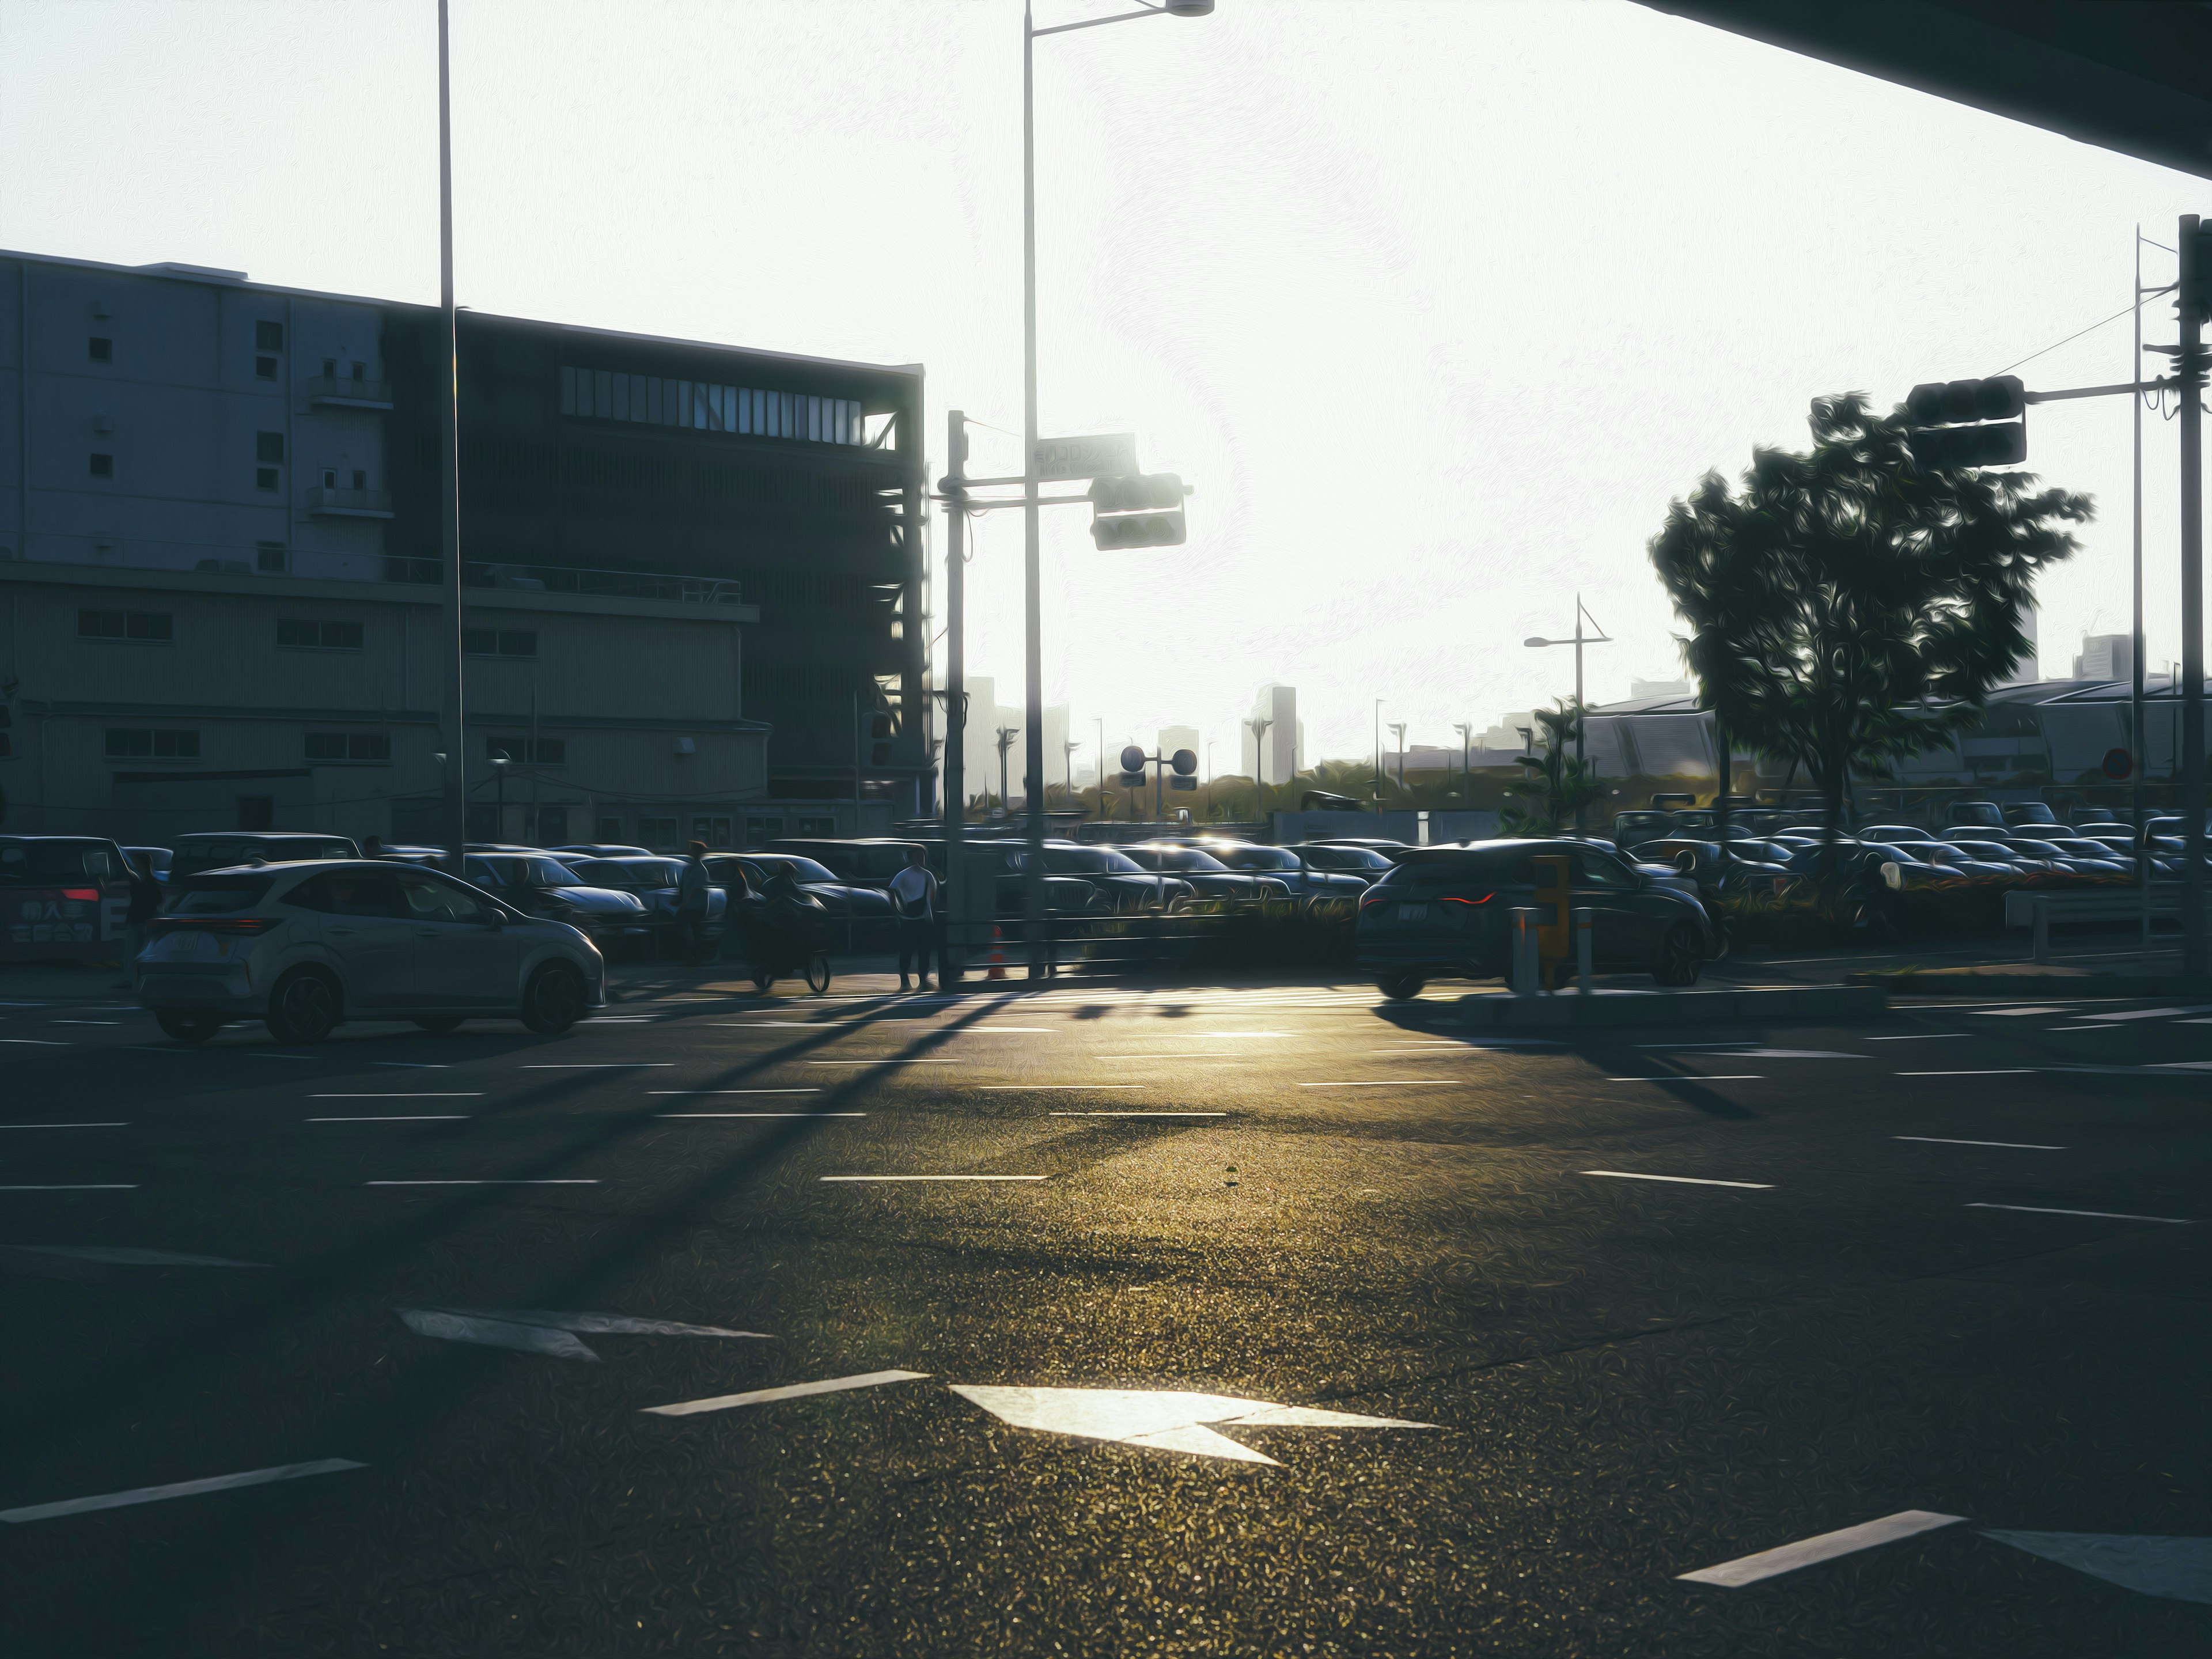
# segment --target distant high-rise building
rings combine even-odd
[[[1295,778],[1302,738],[1295,688],[1273,684],[1261,687],[1249,718],[1272,722],[1257,740],[1249,725],[1243,728],[1239,749],[1244,773],[1266,784],[1285,784]]]
[[[2074,659],[2072,678],[2106,681],[2131,681],[2133,671],[2132,637],[2127,634],[2109,634],[2098,635],[2084,635],[2081,653]]]
[[[1653,698],[1688,695],[1692,690],[1690,683],[1684,679],[1651,680],[1632,678],[1629,696],[1632,699]]]

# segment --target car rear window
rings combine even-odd
[[[1516,848],[1500,848],[1440,856],[1411,855],[1391,869],[1377,884],[1398,891],[1431,892],[1453,890],[1473,886],[1532,885],[1534,877],[1532,851]]]
[[[55,885],[67,883],[112,881],[122,876],[108,842],[91,839],[39,838],[0,841],[0,886]]]
[[[274,875],[238,875],[190,876],[172,884],[164,906],[164,915],[187,916],[228,915],[248,910],[258,905],[276,881]]]

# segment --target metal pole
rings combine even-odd
[[[957,930],[964,925],[964,742],[968,700],[964,686],[964,548],[965,517],[963,482],[967,449],[963,411],[948,412],[948,472],[944,491],[949,497],[947,520],[947,659],[945,694],[947,727],[944,762],[945,787],[943,837],[945,852],[946,916],[939,949],[940,984],[957,983],[967,940]]]
[[[853,709],[852,728],[854,795],[854,836],[857,838],[861,836],[862,766],[860,698],[857,690],[852,694]]]
[[[1040,509],[1036,456],[1039,436],[1037,380],[1032,9],[1024,4],[1023,88],[1024,434],[1024,471],[1025,678],[1026,707],[1025,783],[1029,855],[1024,882],[1025,932],[1031,978],[1050,973],[1050,950],[1043,927],[1044,758],[1041,651]]]
[[[542,839],[539,825],[541,812],[539,795],[539,769],[541,758],[538,732],[538,689],[534,678],[532,690],[530,738],[531,819],[528,834],[523,838],[531,845],[539,845]]]
[[[1095,767],[1097,787],[1099,793],[1100,818],[1104,821],[1110,817],[1105,801],[1103,730],[1103,716],[1096,720],[1098,746],[1095,751],[1097,757]]]
[[[1381,763],[1379,711],[1382,699],[1377,697],[1375,701],[1374,719],[1375,725],[1374,734],[1375,772],[1373,792],[1378,808],[1382,799],[1381,783],[1382,780]]]
[[[1577,786],[1582,781],[1584,763],[1584,724],[1582,714],[1583,698],[1583,605],[1577,592],[1574,641],[1575,659],[1575,756]],[[1585,825],[1585,805],[1578,799],[1575,809],[1575,826],[1577,838],[1583,835]]]
[[[2184,214],[2179,219],[2179,343],[2178,390],[2179,394],[2181,605],[2182,611],[2181,805],[2184,820],[2183,972],[2203,975],[2212,965],[2208,960],[2203,857],[2206,797],[2203,684],[2203,629],[2201,366],[2201,318],[2198,311],[2199,216]]]
[[[448,0],[439,0],[439,129],[441,210],[441,319],[444,384],[439,397],[442,464],[441,470],[441,538],[445,571],[445,704],[443,726],[447,753],[444,783],[447,850],[452,873],[464,875],[467,811],[465,791],[465,727],[464,698],[462,590],[459,514],[458,358],[453,258]]]
[[[2133,407],[2131,690],[2130,697],[2131,806],[2139,839],[2147,814],[2145,774],[2147,769],[2145,692],[2146,689],[2142,558],[2142,395],[2139,389],[2130,394]],[[2148,855],[2140,841],[2136,849],[2136,882],[2141,906],[2139,946],[2147,952],[2150,947],[2151,924]],[[2142,236],[2137,224],[2135,251],[2134,367],[2130,380],[2142,380]]]

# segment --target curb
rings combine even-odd
[[[2177,975],[2146,975],[2033,973],[1984,973],[1937,970],[1931,972],[1863,973],[1846,976],[1852,986],[1873,988],[1895,994],[1932,996],[2008,996],[2084,998],[2125,998],[2177,996],[2212,998],[2212,977]]]
[[[1538,999],[1482,994],[1464,999],[1460,1005],[1468,1024],[1494,1028],[1577,1028],[1651,1024],[1718,1024],[1768,1021],[1791,1017],[1834,1020],[1875,1018],[1887,1012],[1887,1000],[1881,988],[1854,985],[1766,989],[1601,993],[1588,997],[1566,993]]]

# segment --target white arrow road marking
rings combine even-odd
[[[1679,1579],[1737,1589],[1778,1575],[1964,1521],[1966,1517],[1919,1510],[1906,1510],[1679,1576]]]
[[[394,1311],[409,1328],[426,1337],[495,1346],[567,1359],[596,1362],[599,1356],[574,1335],[564,1330],[494,1318],[475,1317],[441,1310],[395,1308]]]
[[[920,1380],[929,1374],[897,1370],[884,1370],[644,1408],[645,1413],[668,1416],[685,1416],[757,1404],[872,1387],[907,1380]]]
[[[1178,1391],[952,1385],[953,1391],[1015,1427],[1273,1466],[1276,1461],[1212,1431],[1206,1424],[1247,1426],[1432,1429],[1439,1425],[1224,1396]]]
[[[367,1468],[367,1464],[333,1457],[310,1462],[269,1468],[238,1474],[2,1510],[0,1522],[21,1523],[337,1472]]]
[[[2212,1538],[2146,1535],[2120,1535],[1990,1530],[1983,1535],[2140,1593],[2201,1603],[2212,1603]]]

